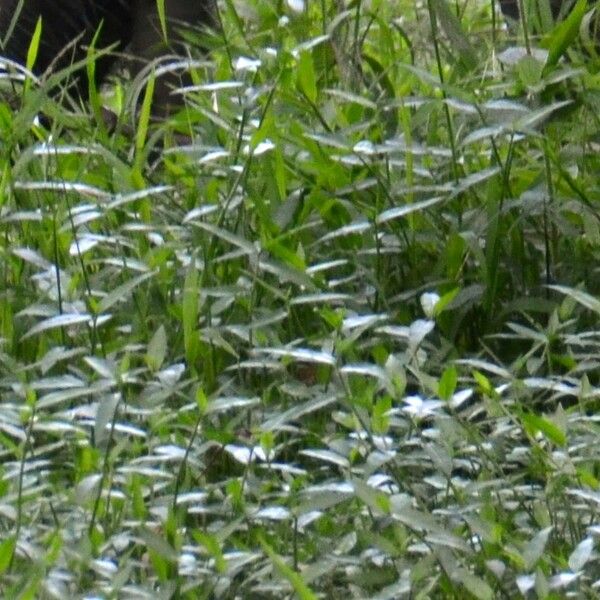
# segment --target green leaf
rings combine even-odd
[[[484,374],[479,371],[473,371],[472,374],[474,379],[480,388],[481,392],[489,396],[495,396],[495,391],[490,381]]]
[[[166,540],[149,529],[145,527],[140,529],[139,534],[148,549],[154,552],[159,556],[168,562],[175,563],[178,558],[177,552],[175,550]]]
[[[146,156],[144,151],[147,139],[151,115],[151,109],[154,92],[156,76],[153,70],[146,82],[145,91],[141,107],[138,112],[137,124],[135,138],[135,153],[134,168],[132,171],[132,177],[134,185],[140,189],[144,187],[144,178],[142,174],[142,170]]]
[[[301,51],[298,62],[297,78],[298,86],[311,103],[315,104],[317,100],[317,89],[316,78],[314,70],[314,66],[312,58],[312,54],[308,51]]]
[[[452,47],[458,52],[461,62],[469,69],[473,69],[478,65],[477,53],[469,41],[463,30],[460,22],[455,13],[448,4],[447,0],[432,0],[432,4],[436,13],[438,21],[449,40]]]
[[[563,21],[559,22],[555,28],[541,41],[540,45],[549,50],[546,66],[549,67],[556,65],[559,59],[578,36],[581,23],[585,15],[587,8],[587,0],[578,0],[574,7]]]
[[[390,505],[389,496],[362,481],[357,479],[353,479],[352,482],[356,496],[374,512],[372,513],[382,515],[389,514],[391,509]]]
[[[4,573],[9,566],[12,560],[16,546],[16,539],[13,535],[0,542],[0,573]]]
[[[554,423],[545,417],[531,413],[524,413],[521,418],[524,425],[532,434],[539,432],[551,442],[560,447],[564,447],[567,442],[567,438],[565,432]]]
[[[460,292],[460,288],[456,287],[445,293],[441,295],[439,299],[436,303],[434,309],[434,316],[437,316],[441,314]]]
[[[478,599],[483,600],[491,600],[495,597],[492,588],[488,585],[486,581],[468,571],[467,569],[459,568],[453,574],[453,579],[461,583],[468,592]]]
[[[38,54],[41,38],[43,24],[41,18],[42,17],[38,18],[32,38],[28,48],[26,60],[26,66],[29,71],[32,71]]]
[[[145,358],[146,363],[152,372],[158,371],[163,363],[166,356],[168,343],[165,329],[163,325],[161,325],[154,334],[148,345],[147,351]]]
[[[551,527],[546,527],[537,533],[526,545],[523,551],[523,556],[525,560],[525,565],[527,570],[531,570],[542,556],[545,550],[548,539],[553,528]]]
[[[201,387],[198,387],[196,394],[196,402],[198,406],[199,410],[201,414],[205,414],[207,410],[208,406],[208,399],[204,391]]]
[[[192,535],[197,542],[204,547],[214,560],[215,568],[218,573],[225,573],[227,570],[227,562],[224,557],[222,551],[221,546],[218,539],[210,534],[195,530]]]
[[[317,600],[317,594],[313,593],[304,581],[299,573],[295,572],[282,558],[278,556],[267,542],[260,535],[259,541],[264,551],[270,559],[277,571],[290,583],[300,600]]]
[[[571,571],[576,572],[581,571],[592,557],[594,546],[594,539],[591,537],[586,537],[578,544],[569,557],[568,562]]]
[[[458,379],[457,369],[452,365],[445,369],[439,382],[438,389],[438,394],[441,399],[447,401],[451,398],[455,391]]]
[[[92,41],[88,47],[86,55],[86,70],[88,83],[89,99],[92,109],[92,111],[97,121],[101,128],[104,127],[104,122],[101,111],[102,111],[101,101],[96,82],[96,65],[95,56],[96,42],[100,34],[100,30],[97,30]]]
[[[95,442],[97,447],[103,447],[108,440],[112,429],[111,425],[119,402],[119,397],[114,394],[109,394],[102,397],[99,401],[94,424],[94,430]]]
[[[533,56],[526,55],[519,60],[516,66],[516,71],[521,82],[524,86],[532,88],[538,85],[542,78],[544,67],[543,63]]]
[[[566,295],[585,307],[600,315],[600,300],[579,289],[571,288],[559,285],[548,285],[549,288]]]
[[[164,41],[168,44],[168,31],[166,21],[165,0],[156,0],[157,10],[162,33]]]
[[[96,314],[100,314],[106,312],[113,307],[116,303],[128,300],[133,290],[143,282],[154,276],[154,273],[144,273],[132,279],[127,281],[113,289],[100,301],[96,310]]]
[[[199,277],[194,258],[190,264],[184,282],[182,304],[182,320],[184,341],[185,355],[187,364],[193,368],[197,360],[199,345],[198,316],[199,308]]]

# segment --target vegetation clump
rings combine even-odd
[[[88,104],[65,102],[49,91],[68,84],[71,66],[40,80],[5,70],[0,83],[14,98],[0,101],[0,592],[1,598],[376,598],[593,598],[597,594],[598,472],[600,329],[600,197],[597,184],[600,72],[584,1],[559,23],[536,23],[531,35],[505,27],[498,8],[484,2],[404,1],[282,3],[222,2],[219,32],[185,31],[187,85],[172,91],[182,99],[181,109],[159,123],[151,119],[153,83],[118,79],[102,95],[117,116],[114,129],[107,128],[93,96]],[[134,87],[143,101],[128,103]]]

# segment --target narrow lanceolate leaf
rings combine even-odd
[[[170,562],[176,562],[178,557],[176,550],[172,546],[165,538],[146,527],[142,527],[139,532],[140,537],[148,549],[154,551],[161,557]]]
[[[159,20],[164,41],[168,44],[168,32],[166,22],[165,4],[165,0],[156,0],[157,7],[157,11],[159,16]]]
[[[458,53],[462,62],[467,68],[472,69],[477,65],[477,53],[469,41],[469,40],[462,28],[461,23],[453,10],[449,5],[448,0],[433,0],[433,5],[438,18],[438,21],[449,40],[451,45]]]
[[[157,371],[163,363],[167,352],[167,345],[168,341],[165,329],[163,325],[161,325],[154,334],[148,345],[148,347],[145,359],[147,364],[152,371]]]
[[[307,51],[301,51],[299,57],[297,74],[298,86],[311,103],[315,103],[317,99],[317,88],[314,67],[311,53]]]
[[[527,413],[522,416],[522,420],[525,427],[531,431],[532,433],[539,432],[551,442],[560,447],[564,447],[567,442],[567,438],[565,432],[562,430],[554,423],[544,416],[536,415],[532,413]]]
[[[119,396],[116,394],[109,394],[100,400],[98,404],[95,421],[94,432],[96,446],[103,447],[108,439],[112,428],[112,424],[119,401]]]
[[[447,198],[444,196],[439,196],[422,201],[394,207],[383,212],[376,218],[376,224],[382,224],[392,220],[407,216],[414,213],[419,212],[432,207],[444,201]]]
[[[193,261],[192,261],[186,275],[184,283],[182,305],[182,318],[185,354],[187,363],[191,366],[195,364],[198,355],[199,337],[199,332],[197,332],[199,304],[199,276],[198,271]]]
[[[529,571],[535,566],[537,562],[542,556],[545,550],[548,540],[553,528],[550,526],[541,530],[527,543],[523,552],[523,556],[526,562],[526,567]]]
[[[308,363],[321,364],[332,366],[336,364],[335,357],[330,353],[318,351],[307,348],[257,348],[254,353],[270,354],[277,357],[285,357]]]
[[[284,577],[289,582],[299,598],[302,600],[317,600],[317,596],[308,586],[304,581],[300,574],[295,571],[279,556],[273,550],[261,536],[260,542],[263,549],[280,575]]]
[[[549,288],[568,296],[583,306],[600,315],[600,300],[593,296],[579,289],[571,288],[559,285],[548,285]]]
[[[458,379],[458,374],[456,368],[452,365],[445,369],[439,382],[438,387],[438,395],[444,400],[449,400],[455,392]]]
[[[587,537],[578,544],[569,557],[568,561],[569,567],[574,573],[584,568],[587,563],[592,557],[594,546],[594,539],[591,537]]]
[[[146,280],[154,276],[154,273],[144,273],[118,286],[101,299],[98,305],[98,313],[103,313],[107,311],[120,301],[125,301],[129,299],[133,290]]]
[[[0,573],[5,572],[7,568],[8,568],[13,557],[16,545],[16,539],[11,536],[0,542]]]
[[[456,581],[461,583],[464,588],[470,592],[473,596],[479,600],[491,600],[495,597],[492,588],[488,585],[486,581],[477,576],[465,569],[459,568],[453,574]]]
[[[547,62],[547,66],[552,66],[556,64],[560,58],[573,43],[578,36],[581,23],[585,15],[587,8],[587,0],[578,0],[573,9],[569,12],[568,16],[555,27],[551,33],[542,40],[541,46],[549,50]]]
[[[21,339],[24,340],[34,335],[54,329],[65,327],[70,327],[91,322],[92,316],[86,313],[69,313],[65,314],[57,315],[42,321],[30,329]]]
[[[37,21],[35,29],[29,45],[27,55],[26,62],[26,66],[29,71],[32,71],[38,54],[42,31],[42,21],[40,17]]]

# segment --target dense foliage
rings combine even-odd
[[[4,598],[328,598],[596,598],[600,560],[594,546],[600,533],[599,419],[600,311],[599,66],[583,1],[562,25],[530,22],[532,32],[547,31],[543,38],[507,28],[490,2],[461,1],[280,2],[221,3],[222,32],[212,36],[189,32],[191,45],[211,48],[188,61],[195,85],[181,90],[187,107],[165,122],[153,123],[149,111],[151,87],[119,79],[104,95],[119,116],[114,126],[103,117],[96,93],[85,107],[48,93],[69,71],[18,86],[19,73],[3,74],[0,122],[0,594]]]

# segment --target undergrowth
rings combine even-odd
[[[327,2],[279,4],[258,0],[221,6],[222,30],[188,61],[195,86],[179,90],[186,107],[165,121],[154,123],[140,82],[114,81],[104,98],[117,114],[112,124],[95,108],[55,95],[68,71],[20,87],[14,70],[1,77],[6,100],[0,103],[0,588],[4,598],[401,598],[597,597],[598,422],[600,339],[598,184],[598,60],[577,27],[550,29],[543,39],[508,30],[487,2]]]

